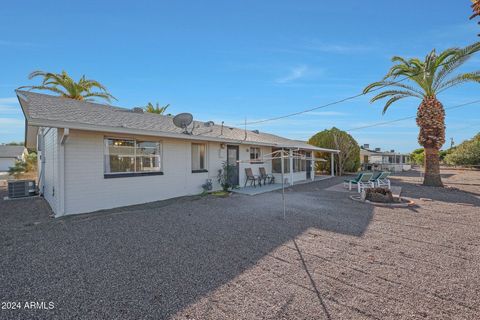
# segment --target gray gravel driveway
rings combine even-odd
[[[0,201],[0,301],[41,301],[54,303],[54,310],[0,310],[0,319],[340,319],[478,319],[480,314],[480,186],[466,192],[454,189],[437,189],[417,186],[415,181],[401,177],[393,183],[402,186],[404,195],[413,198],[419,205],[409,209],[380,208],[351,201],[345,193],[326,191],[328,187],[341,182],[342,177],[293,187],[287,193],[287,220],[282,220],[280,192],[249,196],[234,194],[230,198],[189,197],[52,220],[47,204],[41,199]],[[430,198],[434,201],[423,201],[418,198]]]

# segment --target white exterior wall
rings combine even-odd
[[[16,159],[14,158],[0,158],[0,172],[6,171],[5,172],[9,170],[9,168],[14,166],[15,164]]]
[[[89,212],[98,210],[162,200],[181,196],[199,194],[203,190],[201,186],[208,179],[212,179],[215,189],[219,188],[216,177],[221,166],[221,162],[226,160],[226,156],[220,152],[220,143],[212,142],[204,142],[207,146],[207,157],[206,162],[208,172],[196,173],[191,173],[191,141],[153,137],[117,135],[71,130],[65,146],[65,214],[71,214]],[[104,178],[104,137],[131,138],[162,142],[162,167],[163,175],[109,178]]]
[[[220,142],[204,142],[207,146],[207,156],[206,163],[208,172],[191,173],[191,142],[200,143],[202,141],[194,141],[166,138],[142,136],[134,136],[122,134],[105,134],[101,132],[92,132],[76,130],[71,130],[63,146],[61,142],[64,130],[51,128],[45,135],[42,154],[45,158],[45,165],[42,186],[44,196],[57,216],[90,212],[99,210],[144,203],[182,196],[199,194],[203,191],[202,186],[208,178],[212,180],[214,190],[220,189],[217,179],[218,171],[227,159],[227,144],[222,148]],[[153,141],[160,141],[162,148],[162,169],[163,175],[151,175],[128,177],[104,178],[104,141],[105,137],[116,138],[126,138]],[[253,173],[259,175],[259,167],[264,167],[267,173],[272,173],[272,161],[268,160],[262,163],[250,163],[250,148],[255,145],[239,145],[239,184],[243,187],[246,177],[244,168],[252,168]],[[295,172],[293,181],[306,180],[306,172]],[[272,147],[261,146],[261,155],[271,154]]]
[[[39,159],[39,165],[40,167],[43,160],[44,164],[43,181],[41,179],[39,188],[44,197],[50,205],[53,211],[57,214],[59,203],[59,183],[58,149],[59,151],[58,130],[55,128],[45,128],[44,139],[43,138],[44,143],[41,154],[42,160]]]
[[[250,148],[255,145],[239,145],[239,161],[240,159],[239,168],[239,184],[242,188],[245,184],[246,177],[245,168],[251,168],[254,175],[260,175],[259,167],[264,167],[268,175],[272,171],[272,160],[267,160],[263,162],[257,163],[259,162],[249,162],[250,158]],[[261,156],[268,155],[272,152],[272,147],[260,147],[261,151]]]
[[[293,175],[292,175],[289,173],[288,172],[284,174],[284,179],[286,179],[288,180],[288,184],[292,184],[291,177],[293,176],[293,183],[307,180],[307,175],[306,171],[301,171],[297,172],[293,172]],[[281,173],[274,173],[275,181],[277,183],[281,183]],[[314,176],[314,171],[312,170],[311,174],[313,178]],[[285,168],[285,170],[288,170],[288,168]]]

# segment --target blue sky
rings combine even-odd
[[[13,91],[17,86],[33,84],[27,77],[30,72],[37,69],[55,72],[65,70],[76,78],[82,75],[101,81],[118,100],[115,105],[130,107],[144,105],[149,101],[171,104],[170,113],[191,112],[199,120],[223,121],[232,125],[278,116],[314,107],[358,93],[369,83],[381,79],[390,65],[390,57],[395,55],[424,57],[433,47],[439,50],[454,46],[463,46],[479,40],[480,27],[468,19],[470,13],[469,0],[453,1],[332,1],[142,1],[133,2],[110,1],[55,1],[11,1],[0,4],[0,143],[24,139],[23,117]],[[333,126],[346,129],[414,115],[419,101],[405,100],[395,105],[382,117],[382,103],[370,105],[368,96],[345,103],[298,116],[249,127],[297,139],[306,139],[316,132]],[[417,147],[417,128],[414,119],[351,132],[358,142],[389,149],[409,151]],[[447,137],[459,142],[474,135],[480,126],[480,104],[447,111]],[[439,97],[446,107],[480,99],[479,85],[472,84],[446,92]],[[480,70],[480,54],[470,60],[464,70]]]

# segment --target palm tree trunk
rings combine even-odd
[[[442,187],[443,185],[440,174],[439,151],[442,146],[445,142],[445,113],[442,104],[437,100],[435,96],[426,96],[423,100],[418,109],[416,122],[420,129],[418,140],[419,144],[423,146],[425,151],[425,172],[423,185]]]
[[[433,186],[442,187],[443,185],[440,174],[439,150],[435,148],[424,148],[425,156],[424,163],[425,173],[424,178],[423,185],[429,186]]]

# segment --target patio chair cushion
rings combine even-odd
[[[363,173],[359,173],[354,179],[347,179],[343,181],[347,183],[349,183],[350,182],[354,184],[358,182],[361,178],[363,175]]]

